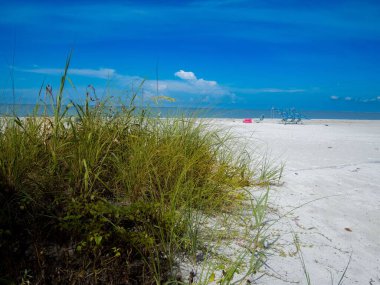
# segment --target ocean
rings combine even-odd
[[[192,108],[170,107],[150,107],[149,110],[151,115],[159,115],[162,117],[191,116],[195,116],[203,118],[234,118],[238,119],[243,118],[259,118],[263,116],[266,118],[281,118],[281,114],[275,109],[264,110],[250,109],[239,109],[217,108]],[[340,119],[363,120],[380,120],[380,112],[362,112],[340,111],[327,111],[297,110],[296,112],[302,115],[304,119]],[[20,117],[24,117],[33,114],[35,107],[33,104],[0,104],[0,116],[11,116],[15,114]],[[41,115],[45,112],[49,116],[53,114],[53,110],[52,106],[40,106],[40,107],[36,114]],[[121,110],[121,106],[112,107],[108,106],[107,109],[112,109],[113,112],[117,112]],[[73,107],[68,111],[68,115],[75,116],[75,111]],[[138,111],[141,107],[136,109]]]

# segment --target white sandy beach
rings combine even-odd
[[[303,125],[284,125],[272,120],[265,120],[261,123],[243,124],[242,120],[221,119],[214,122],[220,126],[230,128],[233,134],[247,140],[250,145],[259,147],[261,151],[268,151],[271,157],[277,160],[286,162],[282,186],[272,187],[270,202],[280,215],[298,206],[304,205],[295,210],[273,228],[273,236],[279,234],[278,248],[283,250],[282,254],[270,257],[268,264],[274,271],[267,269],[273,277],[266,276],[259,280],[257,284],[306,284],[304,273],[298,256],[289,256],[295,249],[292,232],[296,233],[300,241],[305,262],[312,284],[337,284],[352,254],[352,258],[344,280],[344,284],[380,284],[380,121],[316,120],[305,121]]]

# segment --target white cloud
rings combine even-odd
[[[125,75],[117,73],[115,69],[108,68],[90,69],[84,69],[70,68],[68,71],[69,75],[74,75],[93,78],[108,79],[115,79],[118,84],[123,87],[128,87],[137,90],[142,82],[144,81],[143,87],[144,91],[147,95],[171,95],[173,96],[177,94],[197,94],[201,95],[206,94],[212,96],[227,96],[233,94],[228,88],[221,86],[215,81],[211,81],[200,78],[199,80],[194,73],[190,71],[179,70],[174,75],[183,80],[146,80],[139,76],[135,76]],[[57,68],[35,68],[31,69],[17,69],[20,71],[39,74],[52,75],[61,75],[64,70]]]
[[[268,93],[296,93],[303,92],[306,90],[300,89],[286,89],[270,88],[266,88],[262,89],[258,89],[259,92]]]
[[[89,77],[102,78],[106,79],[110,78],[116,74],[115,70],[113,69],[105,68],[101,68],[97,70],[93,69],[70,69],[69,72],[71,74],[85,76]]]
[[[249,94],[268,93],[301,93],[307,91],[304,89],[290,89],[272,88],[234,88],[233,91],[236,92],[243,94]]]
[[[116,71],[113,69],[108,68],[90,69],[84,69],[71,68],[67,71],[71,75],[75,75],[89,77],[95,78],[108,79],[116,75]],[[59,75],[63,73],[65,69],[51,68],[35,68],[33,69],[17,69],[20,71],[39,74],[52,75]]]
[[[190,71],[189,72],[182,70],[180,70],[174,73],[175,76],[185,80],[197,80],[197,78],[194,73]]]
[[[191,94],[196,94],[207,95],[208,100],[213,96],[232,96],[233,92],[229,89],[225,87],[221,86],[215,81],[206,80],[202,78],[198,79],[193,71],[188,71],[180,70],[176,72],[175,71],[174,75],[179,78],[184,80],[183,81],[173,80],[168,80],[164,81],[165,86],[167,86],[167,91],[179,92],[177,93],[183,92]],[[201,100],[204,101],[204,98]]]
[[[217,82],[215,81],[209,81],[202,79],[200,79],[196,81],[196,84],[200,86],[211,86],[209,87],[217,86]]]
[[[156,94],[158,86],[159,95],[172,94],[192,94],[216,96],[225,96],[233,94],[229,89],[223,86],[218,85],[216,81],[209,81],[200,79],[198,80],[186,80],[182,81],[176,80],[158,80],[160,81],[152,80],[146,80],[144,83],[144,91],[150,91],[154,94]]]
[[[344,97],[339,97],[334,95],[329,97],[331,98],[329,99],[336,100],[342,100],[350,102],[365,103],[372,103],[380,101],[380,96],[368,98],[361,98],[348,96]]]
[[[174,73],[175,79],[157,80],[144,79],[144,77],[121,74],[114,69],[110,68],[86,69],[69,68],[69,75],[83,76],[84,77],[106,79],[112,79],[113,89],[134,90],[131,92],[143,92],[145,98],[156,96],[167,96],[186,101],[194,100],[200,102],[210,102],[227,101],[231,103],[235,103],[238,94],[276,93],[297,93],[306,92],[306,89],[299,89],[291,88],[287,89],[281,88],[232,88],[218,84],[218,82],[213,80],[208,80],[201,78],[197,78],[194,72],[181,70]],[[33,68],[31,69],[18,69],[19,71],[42,74],[55,75],[59,75],[63,73],[63,69],[53,68]],[[331,99],[339,99],[335,96],[332,96]]]
[[[216,86],[218,85],[216,81],[210,81],[202,79],[203,78],[197,79],[197,78],[193,72],[189,71],[180,70],[174,73],[175,76],[187,81],[192,82],[190,83],[197,86],[210,87]]]

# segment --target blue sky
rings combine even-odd
[[[60,75],[69,51],[73,49],[70,77],[77,88],[67,87],[67,98],[82,98],[87,84],[93,84],[99,96],[105,96],[109,93],[116,96],[126,96],[144,79],[143,92],[146,99],[157,94],[175,97],[174,105],[261,109],[294,107],[306,110],[336,110],[380,112],[380,1],[349,1],[261,0],[255,1],[233,0],[177,1],[34,1],[0,1],[0,103],[13,101],[11,73],[14,79],[16,101],[22,103],[35,103],[41,83],[53,85],[53,90],[58,89]]]

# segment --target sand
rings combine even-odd
[[[380,121],[316,120],[305,121],[303,125],[284,125],[275,120],[265,120],[261,123],[243,124],[242,120],[220,119],[213,122],[219,126],[230,128],[232,133],[246,142],[253,149],[258,149],[262,152],[267,151],[274,160],[286,162],[282,185],[272,187],[270,202],[278,215],[300,206],[275,225],[271,234],[273,238],[280,236],[276,246],[276,254],[269,258],[268,264],[272,269],[266,269],[271,276],[265,276],[259,280],[257,284],[306,284],[305,277],[298,255],[291,256],[295,251],[293,240],[293,232],[298,237],[307,269],[310,275],[312,284],[337,284],[352,255],[343,284],[380,284]]]

